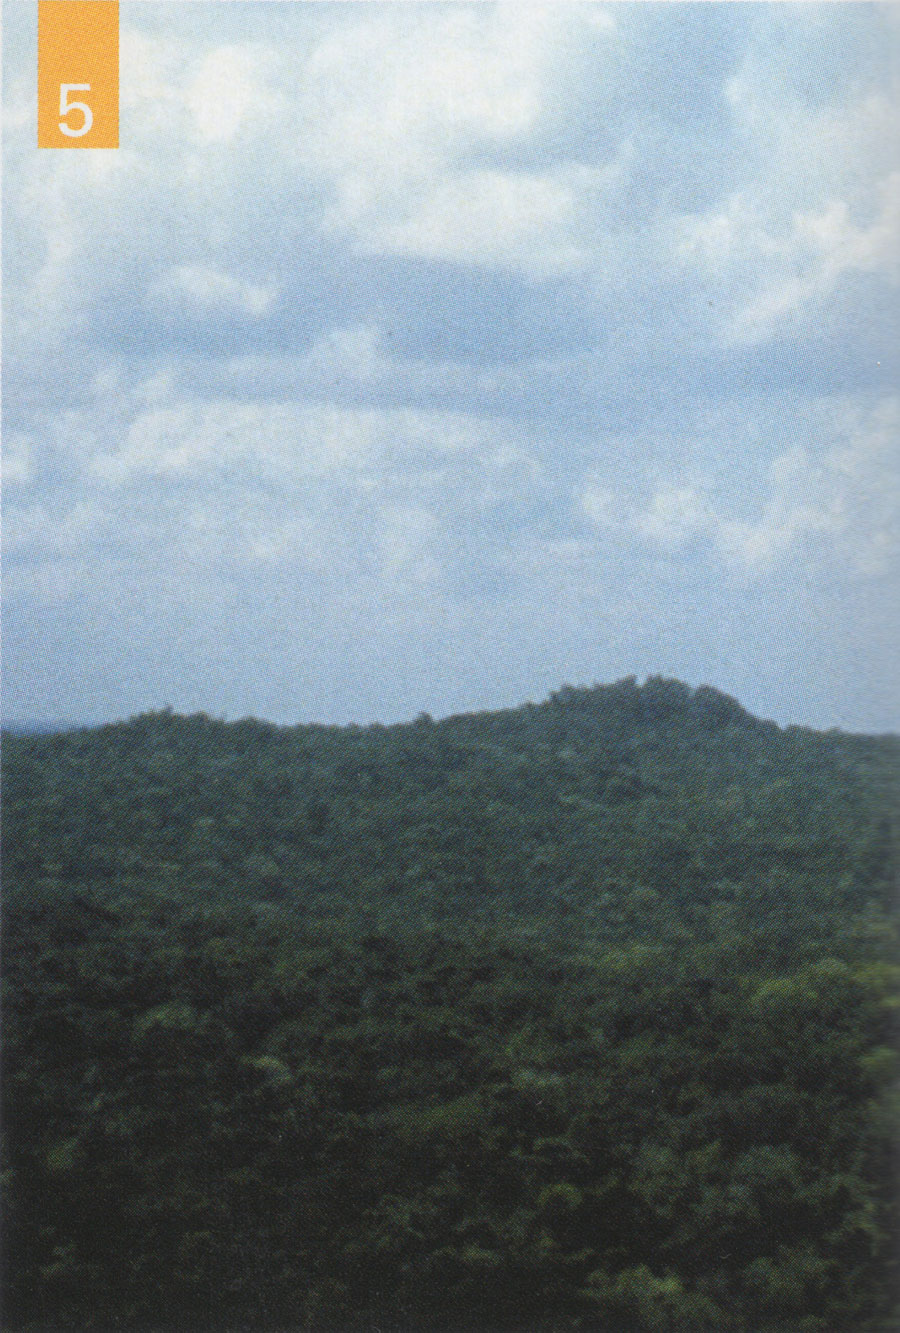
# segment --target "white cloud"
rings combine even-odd
[[[202,143],[231,142],[250,116],[259,117],[267,112],[283,110],[281,100],[275,96],[269,85],[269,75],[275,60],[273,52],[267,47],[248,44],[232,44],[217,48],[205,55],[191,77],[185,96],[186,105],[192,114],[197,135]]]
[[[548,276],[585,267],[590,254],[578,244],[574,225],[577,207],[577,191],[591,173],[584,169],[544,175],[487,171],[461,172],[441,180],[404,221],[376,226],[361,245],[365,250],[385,250],[490,267],[510,268],[534,276]]]
[[[123,20],[120,32],[120,109],[128,124],[150,134],[171,133],[176,127],[176,119],[185,112],[184,82],[186,65],[190,62],[191,52],[189,45],[142,31]]]
[[[668,551],[675,551],[697,536],[709,531],[710,515],[706,502],[691,487],[677,487],[659,491],[653,496],[648,508],[635,515],[635,527],[640,534]]]
[[[178,478],[211,478],[233,470],[239,465],[249,466],[259,477],[274,476],[284,479],[321,475],[363,462],[370,454],[374,440],[375,414],[284,403],[241,403],[224,400],[216,402],[185,402],[138,413],[128,428],[123,447],[114,453],[99,452],[90,465],[95,475],[115,485],[143,476]]]
[[[3,440],[2,457],[2,481],[4,486],[25,486],[30,483],[34,475],[33,461],[34,443],[32,438],[20,431],[13,431]]]
[[[172,304],[186,304],[200,311],[233,311],[259,318],[269,312],[277,296],[272,287],[266,287],[240,280],[225,272],[201,265],[182,265],[171,270],[155,283],[150,292],[151,300]]]
[[[717,295],[725,341],[754,344],[765,342],[789,323],[798,332],[797,320],[807,320],[822,310],[844,276],[855,273],[878,273],[885,282],[896,283],[900,272],[900,173],[894,172],[874,183],[853,208],[847,200],[832,197],[813,210],[786,215],[769,210],[759,196],[743,191],[734,193],[718,211],[678,218],[671,224],[672,250],[677,266],[698,273]]]
[[[441,535],[437,520],[430,511],[419,505],[388,506],[381,515],[379,543],[383,570],[390,578],[402,577],[418,584],[427,585],[436,582],[441,574],[438,552]]]
[[[340,177],[359,171],[368,177],[392,172],[404,186],[419,174],[429,175],[475,143],[508,142],[528,134],[541,112],[543,69],[557,19],[552,9],[518,5],[514,13],[507,7],[450,7],[437,10],[357,9],[353,20],[325,37],[310,56],[301,81],[302,118],[311,133],[305,148],[326,168]]]
[[[318,374],[333,382],[336,378],[346,378],[356,381],[369,381],[379,379],[392,372],[396,367],[384,353],[380,330],[376,326],[359,324],[332,329],[315,343],[304,356],[294,359],[294,365],[300,369]]]
[[[800,337],[827,309],[840,283],[849,274],[876,273],[886,282],[896,282],[900,260],[900,195],[898,107],[880,90],[815,108],[771,84],[756,52],[725,88],[744,167],[740,186],[705,211],[663,220],[658,230],[661,253],[668,248],[676,270],[697,276],[714,298],[709,317],[725,344],[760,344],[788,330]]]
[[[244,469],[258,480],[271,479],[283,481],[359,473],[376,465],[382,470],[414,462],[417,457],[445,457],[472,452],[487,457],[508,440],[509,428],[491,419],[462,413],[405,409],[353,409],[318,403],[266,402],[183,401],[137,410],[124,432],[122,447],[110,453],[98,432],[94,434],[94,445],[88,466],[92,475],[116,486],[148,476],[175,479],[209,479]],[[77,434],[79,423],[69,421],[69,430]],[[89,436],[89,423],[82,423]],[[501,449],[500,459],[509,458]]]
[[[80,499],[59,508],[42,501],[21,505],[7,506],[4,525],[4,544],[11,553],[31,552],[39,553],[42,561],[77,554],[103,525],[109,523],[111,517],[98,502]]]
[[[581,197],[602,179],[602,173],[569,164],[553,172],[474,169],[464,163],[468,154],[528,140],[545,110],[552,50],[569,21],[565,7],[508,6],[429,10],[425,21],[387,11],[332,35],[319,46],[306,67],[300,104],[305,136],[300,158],[332,182],[333,202],[323,221],[330,233],[347,235],[363,253],[393,252],[515,270],[534,276],[546,276],[583,266],[586,257],[574,226]]]
[[[614,528],[618,521],[618,497],[611,487],[602,485],[599,480],[589,477],[581,494],[579,507],[599,528]]]
[[[832,200],[822,211],[796,215],[789,235],[780,246],[767,237],[761,248],[779,261],[778,267],[788,275],[771,285],[736,313],[732,326],[735,339],[753,343],[767,340],[786,319],[794,318],[827,299],[845,274],[881,271],[882,279],[895,284],[900,274],[900,173],[892,173],[878,188],[880,208],[869,225],[855,223],[846,200]]]
[[[708,479],[690,477],[637,494],[618,493],[596,477],[589,478],[580,496],[580,508],[602,532],[642,542],[673,557],[698,540],[732,574],[745,580],[767,577],[790,562],[799,562],[811,578],[849,577],[866,579],[883,577],[900,556],[900,399],[888,398],[869,412],[851,404],[832,404],[823,415],[831,417],[832,441],[813,440],[791,447],[772,462],[751,514],[739,511],[740,497],[718,493]]]

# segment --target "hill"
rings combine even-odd
[[[568,908],[624,886],[650,887],[677,899],[732,895],[736,886],[782,873],[851,878],[855,893],[883,890],[890,788],[898,764],[896,740],[819,733],[760,722],[715,690],[651,678],[641,689],[633,680],[587,689],[565,688],[541,706],[394,726],[281,728],[251,720],[228,724],[200,715],[147,714],[125,723],[60,735],[6,738],[7,874],[73,883],[170,883],[269,901],[324,892],[364,906],[400,895],[404,912],[425,894],[437,911],[484,912],[503,902],[546,904],[561,893]]]
[[[156,713],[97,729],[4,738],[6,1104],[11,1211],[7,1245],[9,1328],[584,1329],[827,1333],[894,1328],[896,1205],[892,1168],[897,988],[895,908],[897,741],[762,723],[718,691],[654,678],[560,691],[538,706],[385,727],[283,727]]]

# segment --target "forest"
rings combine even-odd
[[[515,709],[385,726],[289,726],[152,712],[121,723],[44,735],[4,734],[3,1067],[4,1329],[389,1333],[887,1333],[898,1328],[898,784],[900,740],[761,722],[717,690],[654,677],[560,691]]]

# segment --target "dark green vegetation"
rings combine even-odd
[[[86,732],[5,739],[5,1126],[7,1137],[7,1329],[569,1330],[836,1333],[897,1329],[893,1156],[897,932],[891,874],[898,743],[759,723],[722,694],[656,679],[559,693],[540,707],[384,728],[293,728],[156,714]]]

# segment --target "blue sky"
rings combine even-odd
[[[898,502],[898,11],[892,5],[319,3],[121,3],[121,149],[57,151],[35,149],[35,5],[8,0],[4,8],[4,717],[99,721],[165,705],[231,717],[364,722],[517,704],[560,686],[657,672],[719,687],[777,721],[868,730],[900,728],[897,676]]]

